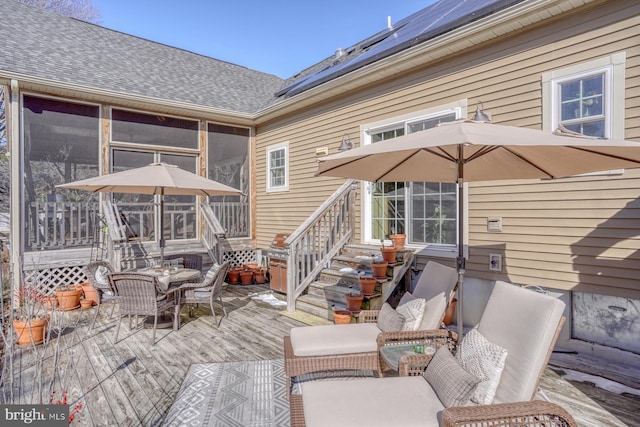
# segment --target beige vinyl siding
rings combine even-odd
[[[541,26],[523,33],[509,35],[504,41],[486,45],[410,73],[379,82],[356,93],[344,93],[339,99],[307,109],[280,121],[259,125],[257,129],[256,185],[257,197],[257,237],[259,246],[268,245],[275,233],[292,231],[341,184],[342,180],[315,177],[315,149],[326,146],[334,154],[345,132],[358,146],[361,126],[464,100],[468,101],[468,117],[479,100],[491,114],[495,123],[540,129],[542,121],[541,73],[622,52],[626,53],[625,101],[625,122],[625,138],[640,140],[640,4],[631,2],[610,2],[565,19],[553,27]],[[640,172],[626,170],[623,175],[573,178],[551,182],[517,182],[471,183],[469,194],[469,231],[470,255],[466,274],[478,277],[499,277],[517,282],[569,289],[576,289],[640,298],[640,287],[634,279],[640,272]],[[290,192],[279,194],[265,194],[264,147],[285,141],[290,143]],[[503,275],[488,271],[488,254],[497,251],[505,255]],[[490,215],[503,216],[504,232],[486,233],[486,217]]]

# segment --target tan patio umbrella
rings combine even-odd
[[[457,262],[459,278],[457,312],[459,336],[462,336],[462,287],[465,263],[463,245],[463,194],[462,187],[464,182],[516,179],[553,179],[591,172],[615,169],[640,167],[640,143],[622,140],[609,140],[586,137],[569,131],[552,133],[538,130],[473,121],[456,121],[442,124],[433,128],[332,155],[320,158],[316,175],[358,179],[373,182],[439,182],[458,183],[458,255]]]
[[[78,189],[93,192],[104,192],[160,195],[160,241],[161,261],[163,260],[165,243],[162,235],[163,231],[164,195],[188,195],[205,196],[228,195],[241,195],[241,191],[212,180],[208,179],[182,169],[177,166],[164,163],[153,163],[146,166],[115,173],[58,185],[58,188]]]

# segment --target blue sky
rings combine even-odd
[[[435,2],[435,0],[398,0],[394,1],[364,0],[325,0],[316,2],[285,0],[93,0],[93,4],[102,12],[102,26],[147,39],[276,75],[285,78],[334,54],[336,48],[345,48],[385,28],[388,15],[393,23]]]

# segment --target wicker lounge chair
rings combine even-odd
[[[115,305],[118,301],[116,291],[112,287],[107,276],[114,272],[114,269],[110,263],[106,261],[94,261],[85,266],[84,271],[88,281],[97,291],[99,295],[96,311],[91,327],[93,328],[97,319],[101,304],[108,303],[112,304],[112,308],[108,318],[111,318],[115,309]]]
[[[443,401],[460,390],[453,371],[435,368],[427,369],[426,374],[406,377],[356,379],[337,381],[315,381],[301,385],[301,394],[291,395],[291,426],[313,426],[330,424],[337,426],[365,425],[372,426],[396,425],[401,426],[523,425],[576,426],[575,421],[561,408],[547,402],[532,401],[564,321],[563,312],[566,305],[558,299],[503,282],[496,282],[480,322],[474,329],[490,342],[506,350],[507,354],[492,403],[488,405],[468,406],[445,408]],[[439,350],[434,357],[421,354],[423,367],[441,359]],[[431,376],[435,372],[447,372],[439,382]],[[456,345],[453,339],[448,345]]]
[[[132,328],[131,316],[135,316],[137,322],[137,316],[153,316],[154,320],[152,339],[152,345],[155,344],[155,336],[158,318],[158,314],[175,308],[175,299],[173,293],[178,288],[165,292],[160,288],[158,280],[156,276],[141,273],[125,272],[122,273],[113,273],[109,275],[109,280],[112,286],[117,292],[119,300],[119,318],[115,338],[115,342],[117,342],[121,321],[124,316],[129,317],[129,327]],[[174,319],[174,330],[176,330],[178,324],[177,319]]]
[[[379,310],[364,310],[360,312],[357,324],[311,326],[292,328],[289,336],[284,336],[284,359],[288,390],[290,392],[292,378],[304,374],[329,370],[371,370],[382,376],[386,366],[380,362],[377,339],[382,332],[377,325]],[[449,301],[457,281],[456,270],[446,266],[430,261],[425,268],[414,291],[414,296],[426,299],[438,299],[443,294]],[[445,314],[447,301],[443,301],[438,310],[429,314],[430,319],[423,320],[424,330],[438,329]],[[386,332],[382,334],[390,340],[402,341],[406,331],[399,332]]]
[[[210,268],[205,275],[202,281],[195,283],[185,283],[179,286],[180,297],[180,305],[185,304],[189,304],[189,313],[191,317],[193,314],[192,306],[199,303],[206,304],[210,306],[214,322],[218,327],[223,317],[227,315],[225,306],[222,300],[222,288],[230,263],[228,260],[221,265],[215,265]],[[223,313],[219,322],[216,322],[216,316],[213,304],[217,301],[221,305]]]

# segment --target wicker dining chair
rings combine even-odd
[[[193,317],[193,305],[201,303],[205,304],[209,304],[214,321],[218,327],[223,319],[227,314],[222,298],[222,288],[230,263],[228,260],[221,265],[214,264],[206,273],[202,281],[195,283],[184,283],[179,287],[180,293],[180,304],[189,304],[189,315]],[[214,303],[217,299],[222,308],[223,314],[219,322],[216,322],[216,316],[214,308]]]
[[[155,344],[155,336],[157,327],[158,315],[164,311],[174,309],[175,305],[175,300],[173,295],[174,289],[166,292],[161,290],[157,277],[152,275],[140,273],[126,272],[109,274],[109,280],[112,286],[116,289],[119,300],[119,318],[115,338],[115,342],[117,342],[121,321],[124,316],[129,317],[129,328],[132,328],[131,318],[133,315],[136,319],[136,326],[137,328],[138,316],[153,316],[154,320],[152,339],[152,345]],[[174,318],[174,330],[176,327],[176,323]]]
[[[109,318],[113,316],[114,309],[117,302],[117,293],[112,287],[108,279],[108,276],[115,271],[111,264],[107,261],[95,261],[90,263],[83,269],[89,283],[95,288],[99,295],[95,316],[91,325],[91,329],[94,327],[101,305],[105,303],[110,303],[112,306]]]

